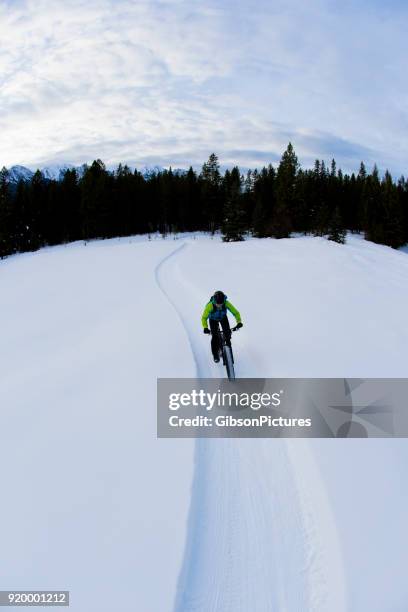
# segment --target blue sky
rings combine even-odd
[[[370,168],[374,162],[396,175],[408,173],[408,84],[406,73],[408,11],[406,3],[396,0],[382,3],[377,0],[269,0],[225,1],[191,0],[134,1],[124,0],[12,0],[0,0],[0,165],[24,164],[31,167],[57,163],[83,163],[100,156],[109,166],[123,160],[134,165],[199,165],[215,150],[224,166],[236,163],[245,168],[276,162],[290,139],[304,167],[311,165],[316,157],[330,161],[333,155],[344,170],[356,170],[363,159]]]

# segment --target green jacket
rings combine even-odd
[[[202,316],[202,320],[201,318],[203,328],[207,328],[208,326],[207,322],[213,312],[213,304],[210,300],[205,307]],[[236,320],[237,324],[241,322],[241,316],[238,310],[227,300],[225,302],[226,309],[232,313]]]

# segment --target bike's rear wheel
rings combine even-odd
[[[223,349],[223,360],[227,371],[228,379],[231,380],[235,380],[235,374],[233,357],[232,350],[230,346],[225,345]]]

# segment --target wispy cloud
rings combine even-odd
[[[407,10],[402,2],[392,0],[385,6],[376,0],[339,1],[263,0],[240,3],[224,0],[149,0],[65,0],[64,4],[50,0],[0,1],[0,164],[81,163],[100,156],[110,165],[122,160],[139,164],[160,163],[176,165],[199,164],[215,149],[224,164],[239,163],[246,167],[276,161],[291,138],[302,162],[309,164],[316,158],[336,158],[345,169],[355,168],[361,159],[389,167],[395,173],[406,172],[408,114],[407,109],[408,87],[405,77],[405,60],[408,50],[405,28]]]

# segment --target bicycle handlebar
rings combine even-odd
[[[235,326],[231,328],[230,329],[231,332],[235,332],[239,330],[241,328],[239,327]],[[218,329],[219,332],[224,333],[224,331]]]

